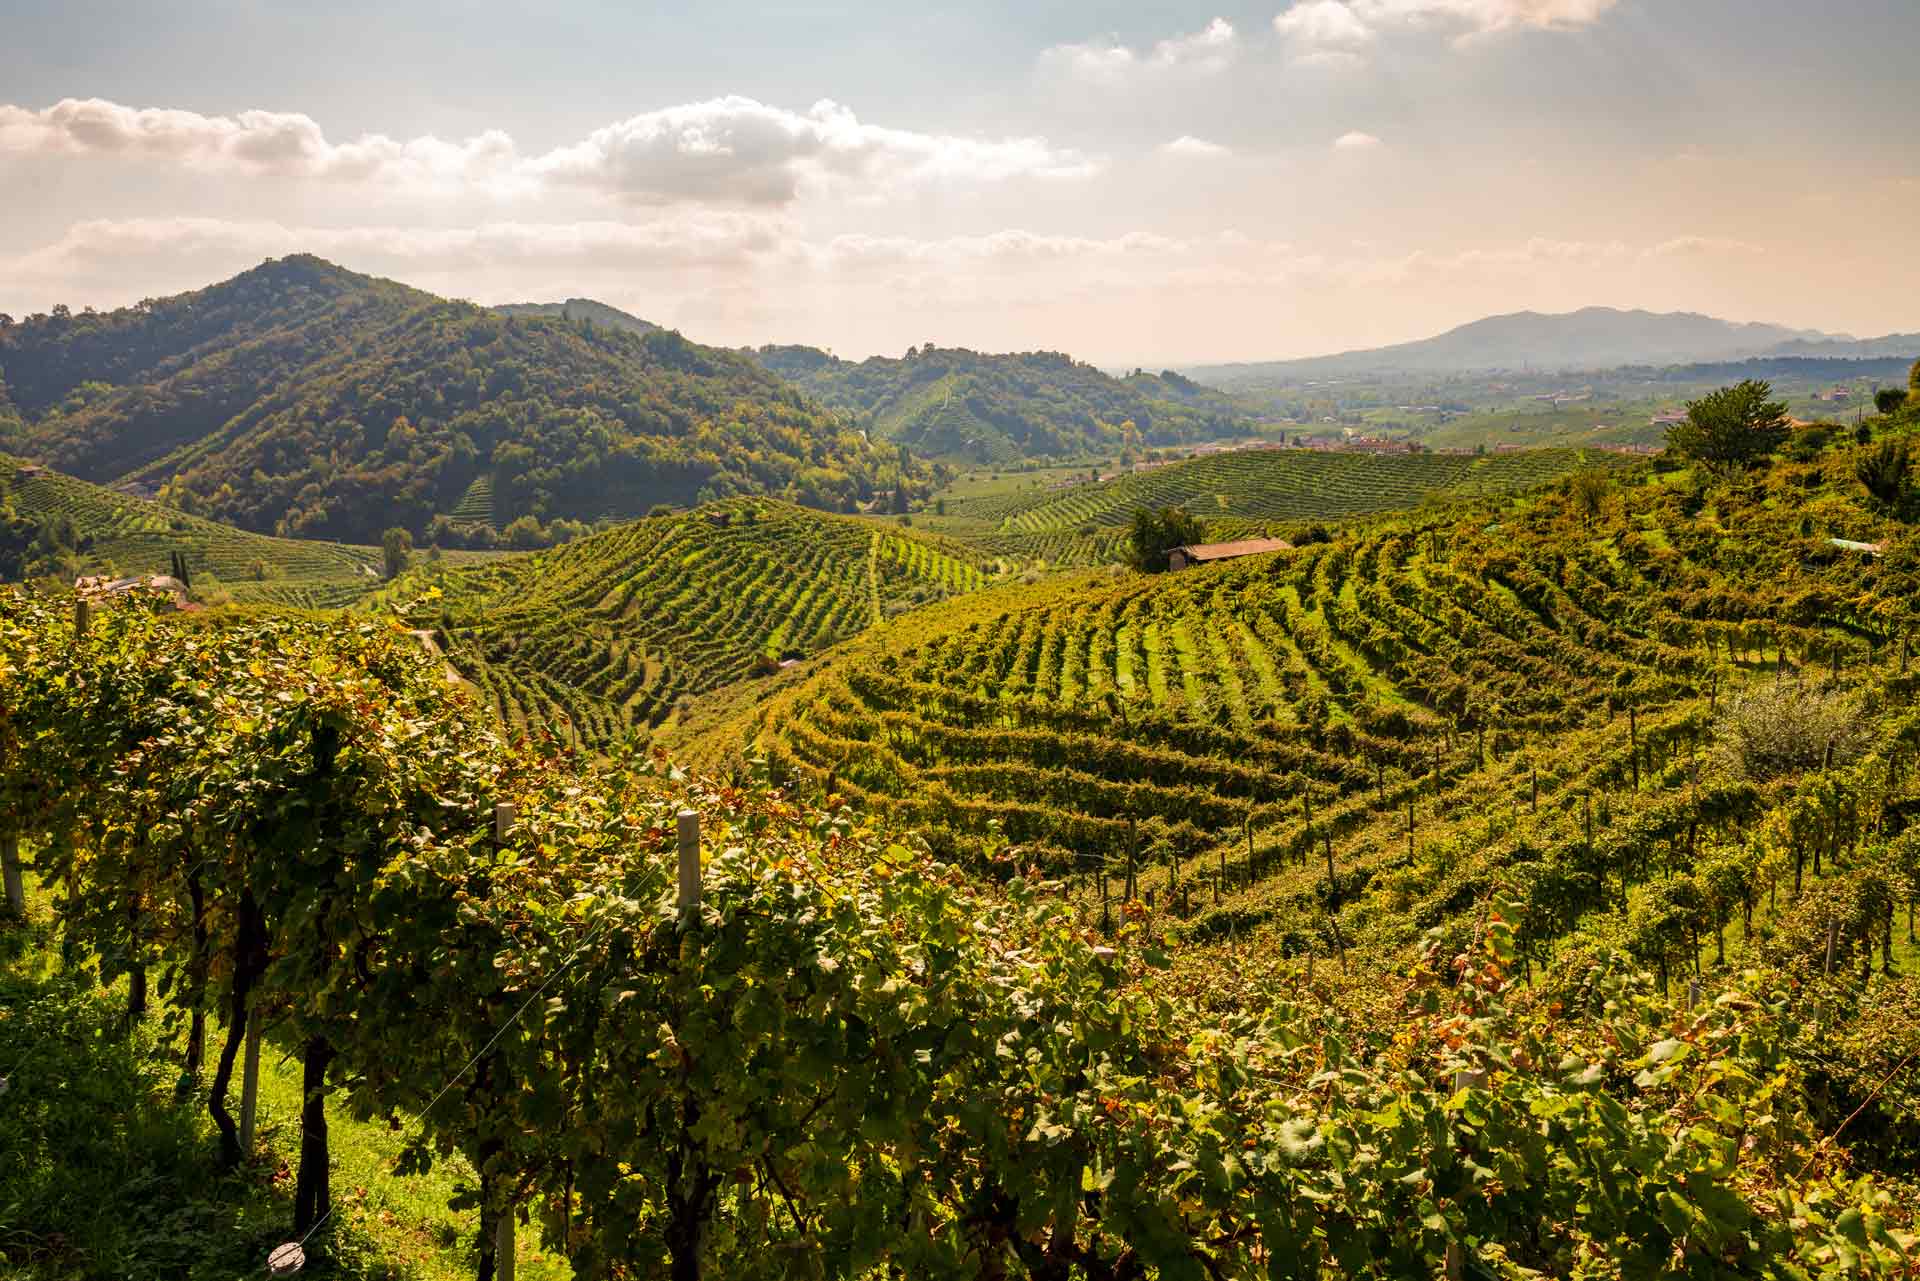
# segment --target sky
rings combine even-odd
[[[0,312],[113,306],[205,285],[293,251],[479,303],[593,297],[713,344],[809,343],[855,359],[930,342],[989,350],[1059,349],[1113,368],[1286,358],[1415,339],[1488,314],[1600,305],[1688,311],[1866,336],[1920,329],[1919,3],[1900,0],[1308,0],[1083,3],[664,0],[648,3],[211,0],[0,0]]]

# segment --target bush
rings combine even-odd
[[[1866,749],[1872,732],[1856,701],[1847,695],[1822,693],[1779,685],[1741,698],[1722,716],[1718,731],[1718,750],[1725,765],[1753,782],[1764,782],[1796,771],[1848,764]]]
[[[1874,402],[1877,412],[1883,415],[1891,415],[1903,408],[1908,398],[1908,393],[1902,388],[1881,388],[1875,394]]]

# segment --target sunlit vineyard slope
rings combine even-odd
[[[750,739],[783,777],[830,788],[924,828],[942,851],[973,859],[1009,840],[1042,865],[1077,873],[1134,859],[1168,898],[1184,883],[1182,926],[1206,936],[1268,928],[1282,953],[1350,946],[1358,935],[1392,951],[1484,904],[1494,884],[1547,876],[1532,942],[1553,938],[1591,908],[1660,882],[1705,843],[1793,804],[1804,759],[1778,777],[1735,776],[1702,768],[1732,709],[1778,688],[1814,701],[1783,714],[1804,721],[1836,699],[1868,724],[1889,699],[1911,700],[1910,660],[1920,620],[1920,550],[1911,528],[1865,498],[1850,445],[1807,464],[1782,464],[1752,481],[1699,488],[1686,473],[1626,472],[1613,493],[1554,494],[1346,531],[1328,543],[1165,576],[1080,575],[982,594],[896,624],[885,638],[854,642],[831,666],[713,732],[699,748],[715,761]],[[1912,752],[1893,729],[1877,748],[1835,745],[1829,764]],[[1895,770],[1905,790],[1875,794],[1913,807],[1911,772]],[[1345,936],[1333,933],[1328,901],[1350,905]],[[1838,547],[1832,539],[1885,544],[1885,555]]]
[[[379,588],[382,558],[379,548],[265,536],[223,525],[0,455],[0,484],[13,511],[33,524],[32,538],[58,525],[75,540],[68,567],[85,573],[150,574],[170,572],[174,552],[184,555],[197,592],[205,596],[225,595],[241,603],[271,603],[307,608],[337,607],[353,603]]]
[[[430,628],[456,670],[475,684],[512,732],[549,732],[562,742],[595,745],[662,722],[683,698],[775,670],[782,659],[804,657],[908,608],[974,591],[985,583],[993,565],[960,544],[865,520],[828,515],[768,500],[743,499],[622,525],[531,557],[466,568],[426,568],[387,594],[419,627]]]

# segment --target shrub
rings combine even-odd
[[[1853,697],[1781,686],[1750,694],[1733,704],[1722,717],[1718,729],[1718,750],[1724,764],[1753,782],[1762,782],[1801,770],[1846,764],[1859,756],[1869,743],[1871,730]]]

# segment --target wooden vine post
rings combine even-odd
[[[1128,818],[1128,839],[1125,884],[1123,897],[1125,901],[1131,903],[1138,897],[1137,874],[1137,824],[1135,818],[1130,814]]]
[[[26,909],[23,875],[19,859],[17,834],[11,831],[0,833],[0,872],[4,875],[5,909],[10,916],[25,919]]]
[[[514,1281],[516,1252],[516,1208],[510,1203],[501,1208],[494,1226],[494,1281]],[[517,816],[517,805],[503,802],[494,806],[494,838],[497,845],[503,846],[507,843]],[[681,896],[684,921],[685,890],[686,834],[689,812],[683,810],[679,816],[681,848]],[[694,815],[695,900],[698,894],[698,817]]]
[[[1630,704],[1629,709],[1633,784],[1636,791],[1641,788],[1640,747],[1637,730],[1637,708]]]

